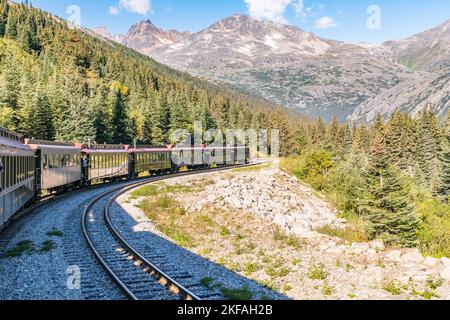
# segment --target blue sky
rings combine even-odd
[[[450,18],[450,1],[446,0],[286,0],[95,0],[32,0],[33,5],[64,18],[77,17],[77,10],[68,13],[67,9],[75,4],[80,10],[81,24],[86,27],[106,26],[114,33],[125,33],[132,24],[144,19],[149,19],[156,25],[164,29],[176,29],[182,31],[199,31],[219,20],[235,13],[247,13],[257,18],[292,24],[306,31],[312,31],[322,37],[350,42],[382,42],[388,40],[403,38],[436,26]],[[370,13],[366,12],[370,6]]]

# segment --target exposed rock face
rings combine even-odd
[[[189,35],[190,33],[179,32],[175,30],[165,31],[161,29],[156,27],[150,20],[146,20],[132,26],[129,31],[124,37],[121,43],[136,50],[148,55],[151,55],[153,51],[160,47],[173,44],[181,40]]]
[[[107,39],[112,40],[136,50],[144,54],[149,55],[158,48],[178,42],[191,34],[188,32],[180,32],[176,30],[165,31],[157,27],[149,20],[145,20],[133,25],[126,35],[112,35],[106,27],[102,27],[94,28],[93,31],[99,35]]]

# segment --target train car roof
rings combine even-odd
[[[119,154],[128,153],[128,150],[124,149],[82,149],[81,152],[87,154]]]
[[[80,153],[81,151],[82,150],[78,147],[72,146],[64,146],[50,145],[34,144],[30,144],[28,145],[32,148],[30,149],[36,150],[41,149],[39,150],[58,151],[58,150],[65,151],[71,151]]]
[[[21,143],[21,142],[4,138],[5,137],[0,137],[0,146],[17,149],[28,151],[32,151],[33,150],[29,146]]]
[[[172,150],[168,148],[142,148],[140,149],[129,149],[128,152],[131,153],[144,153],[161,152],[171,152]]]

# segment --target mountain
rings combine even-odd
[[[437,27],[402,40],[401,40],[387,42],[383,45],[391,51],[391,54],[396,61],[411,68],[420,70],[433,71],[439,70],[444,66],[450,66],[450,19]]]
[[[99,26],[101,27],[93,28],[92,31],[97,35],[99,35],[104,38],[107,39],[115,41],[119,43],[122,43],[124,36],[120,34],[116,35],[114,35],[109,31],[107,27],[103,26]]]
[[[229,83],[239,88],[258,95],[310,116],[323,116],[327,121],[335,115],[343,121],[351,114],[357,106],[404,81],[410,79],[412,72],[364,46],[347,44],[336,41],[323,39],[310,32],[305,32],[296,27],[265,21],[260,21],[244,15],[235,15],[216,23],[207,29],[191,35],[176,43],[155,49],[151,56],[162,63],[198,76]]]
[[[363,103],[355,109],[354,113],[349,118],[349,120],[360,122],[372,122],[379,112],[384,118],[388,118],[394,111],[400,111],[414,115],[418,115],[423,110],[428,107],[432,109],[436,115],[443,118],[450,110],[450,67],[436,73],[428,73],[424,72],[412,79],[401,83],[398,85]]]
[[[438,116],[443,117],[450,111],[450,19],[437,27],[402,40],[393,41],[384,43],[381,47],[391,56],[394,61],[421,72],[416,72],[414,77],[398,85],[363,103],[357,107],[349,119],[359,122],[370,122],[374,120],[378,112],[386,118],[393,112],[398,110],[416,115],[426,107],[430,107]]]
[[[350,119],[360,121],[370,121],[377,112],[388,113],[396,109],[414,112],[429,104],[435,104],[436,114],[443,114],[449,109],[445,97],[450,94],[442,83],[447,81],[446,66],[450,65],[450,20],[435,28],[402,40],[391,41],[381,44],[351,44],[322,38],[293,26],[257,20],[245,15],[237,14],[222,20],[195,34],[161,30],[147,20],[135,25],[120,40],[110,35],[102,28],[98,33],[143,53],[168,66],[216,82],[225,83],[312,117],[320,116],[328,121],[334,116],[343,121]],[[438,83],[436,89],[428,86]]]
[[[150,56],[155,49],[178,42],[191,34],[188,32],[180,32],[176,30],[165,31],[157,27],[149,20],[145,20],[133,25],[125,35],[112,35],[110,31],[105,27],[98,27],[93,29],[94,32],[107,39],[112,40]]]

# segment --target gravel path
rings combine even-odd
[[[86,244],[81,228],[81,219],[85,206],[97,195],[119,185],[115,184],[81,191],[48,204],[38,209],[20,221],[20,227],[17,233],[11,239],[5,251],[11,250],[19,243],[23,241],[30,241],[34,250],[30,253],[25,253],[18,257],[0,259],[0,300],[44,300],[123,299],[122,295],[110,281],[96,261]],[[45,248],[46,241],[52,241],[49,247]],[[81,283],[77,283],[77,274],[79,274]],[[52,249],[52,243],[57,247]],[[67,282],[71,284],[70,289]]]

